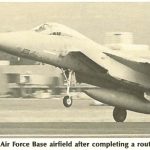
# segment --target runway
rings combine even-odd
[[[141,135],[139,136],[146,134],[146,136],[149,136],[150,134],[150,123],[109,123],[104,122],[104,123],[97,122],[91,123],[93,122],[44,122],[46,123],[38,122],[27,122],[23,123],[0,123],[0,135],[37,135],[37,136],[42,135],[49,136],[54,135],[52,136],[64,135],[68,136],[75,135],[83,135],[87,136],[93,135],[98,136],[108,136],[108,135],[112,136],[116,136],[125,135],[123,136]]]
[[[113,107],[107,106],[91,106],[92,102],[91,99],[75,99],[71,108],[65,108],[62,104],[61,98],[51,98],[50,100],[40,99],[12,99],[9,98],[5,99],[0,99],[0,136],[26,135],[33,135],[38,136],[43,135],[47,136],[56,135],[56,136],[61,135],[71,136],[73,135],[77,136],[78,135],[93,135],[100,136],[104,135],[105,136],[114,135],[118,136],[123,135],[130,136],[134,135],[139,136],[143,135],[150,136],[150,115],[141,114],[128,111],[127,119],[125,123],[118,123],[114,122],[112,115]]]

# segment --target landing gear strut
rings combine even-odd
[[[113,111],[113,117],[116,122],[124,122],[124,120],[125,120],[127,115],[127,111],[126,110],[121,108],[115,107]]]
[[[62,71],[67,82],[67,94],[63,99],[63,103],[65,107],[70,107],[71,106],[73,102],[72,98],[70,94],[70,89],[71,81],[73,73],[73,71],[69,70],[64,71],[62,68]]]

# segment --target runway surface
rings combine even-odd
[[[0,98],[0,135],[47,135],[45,136],[52,135],[100,135],[98,136],[105,135],[145,135],[150,136],[150,115],[141,114],[128,111],[127,119],[125,123],[118,123],[114,122],[112,115],[113,107],[107,106],[94,106],[90,104],[94,103],[89,99],[83,99],[79,100],[75,99],[71,108],[65,108],[62,103],[62,98],[52,98],[48,100],[42,99],[16,99],[6,98],[8,99]]]
[[[0,134],[3,135],[49,135],[55,135],[53,136],[62,135],[69,135],[67,136],[74,135],[98,135],[103,136],[110,135],[118,135],[118,136],[122,135],[126,136],[133,135],[135,136],[145,134],[150,137],[150,123],[112,123],[104,122],[106,123],[94,122],[95,123],[89,122],[55,122],[51,123],[49,122],[45,123],[37,122],[38,123],[32,122],[26,122],[24,123],[1,123],[0,126]]]

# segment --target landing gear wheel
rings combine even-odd
[[[124,120],[125,120],[127,115],[127,111],[124,109],[115,107],[113,111],[113,117],[116,122],[124,122]]]
[[[63,99],[63,103],[65,107],[70,107],[72,104],[72,97],[70,95],[70,89],[72,78],[72,76],[74,72],[70,70],[63,70],[62,68],[62,71],[67,82],[67,97],[66,95]]]
[[[65,96],[63,99],[63,103],[65,107],[70,107],[72,104],[72,97],[68,96]]]

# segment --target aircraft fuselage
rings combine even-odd
[[[104,51],[107,51],[107,49],[89,39],[79,39],[74,37],[54,35],[49,35],[41,34],[37,32],[33,31],[25,31],[21,32],[17,32],[3,33],[0,36],[0,48],[1,50],[20,57],[24,57],[52,65],[62,68],[68,68],[80,73],[92,75],[92,74],[97,76],[97,78],[101,78],[105,80],[103,75],[99,72],[97,73],[88,66],[87,67],[86,62],[80,61],[76,58],[73,57],[69,55],[66,55],[71,51],[87,51],[95,56],[98,62],[102,64],[107,69],[110,76],[116,78],[121,79],[138,84],[139,84],[146,88],[150,88],[150,80],[149,76],[145,75],[130,68],[110,58],[104,54],[103,53],[103,57],[100,53]],[[107,75],[106,80],[108,80],[109,76],[108,77]]]

